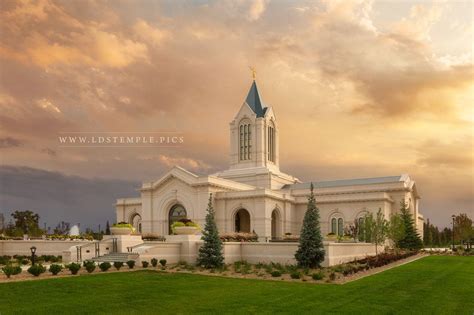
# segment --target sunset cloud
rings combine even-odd
[[[472,205],[472,140],[474,94],[472,54],[473,31],[472,22],[472,4],[459,2],[407,3],[368,1],[230,1],[177,3],[153,1],[9,1],[0,2],[0,141],[3,164],[49,170],[86,177],[118,178],[136,181],[156,179],[175,163],[198,173],[211,173],[227,167],[229,142],[228,125],[244,100],[251,81],[248,66],[256,66],[260,92],[265,103],[274,106],[280,129],[281,168],[304,180],[379,176],[405,173],[413,174],[423,194],[427,216],[442,218],[444,207]],[[58,147],[57,135],[65,131],[180,131],[187,139],[180,149],[67,149]],[[432,181],[442,181],[444,185],[435,185]]]

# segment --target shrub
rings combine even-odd
[[[322,280],[324,278],[324,274],[320,271],[321,272],[317,272],[312,275],[312,279],[315,280]]]
[[[6,266],[2,268],[3,273],[4,273],[7,278],[11,278],[9,277],[15,274],[15,267],[14,267],[11,265],[6,265]]]
[[[57,275],[60,271],[61,272],[63,268],[62,265],[56,264],[51,264],[49,268],[49,270],[53,275]]]
[[[111,268],[111,266],[110,262],[101,262],[103,263],[99,264],[99,268],[100,268],[102,272],[106,272],[107,270]]]
[[[41,274],[45,272],[46,272],[46,267],[40,264],[36,264],[29,267],[27,271],[31,274],[37,277]]]
[[[21,273],[22,272],[22,268],[19,266],[14,266],[13,269],[13,275],[17,275]]]
[[[156,258],[152,258],[151,261],[151,265],[154,267],[156,267],[158,263],[158,260]]]
[[[161,259],[159,262],[162,267],[165,267],[167,262],[167,260],[165,259]]]
[[[278,270],[274,270],[276,271],[272,271],[271,274],[272,277],[279,277],[283,274]]]
[[[28,259],[24,258],[25,259],[21,259],[20,262],[22,265],[26,265],[29,264],[30,261]]]
[[[134,260],[130,260],[125,263],[128,265],[129,269],[133,269],[135,265],[135,261]]]
[[[123,267],[124,263],[122,262],[114,262],[114,264],[113,264],[116,269],[118,270],[122,269],[120,268]]]
[[[333,281],[336,279],[336,274],[333,272],[331,272],[329,276],[329,278],[332,282]]]
[[[293,279],[300,279],[301,277],[301,273],[297,271],[293,271],[292,273],[291,271],[290,277]]]
[[[66,268],[72,273],[70,274],[76,275],[81,268],[81,265],[78,263],[71,263],[66,266]]]
[[[149,266],[149,262],[145,261],[142,261],[142,266],[143,268],[147,268]]]
[[[86,265],[85,266],[86,269],[88,273],[92,273],[96,268],[96,266],[95,262],[91,261],[88,261]]]
[[[3,255],[5,256],[0,256],[0,265],[6,265],[10,262],[11,258],[11,256]]]

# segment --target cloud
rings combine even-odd
[[[450,169],[455,168],[464,169],[471,172],[474,164],[474,154],[472,149],[474,146],[474,138],[471,136],[455,140],[447,143],[439,140],[430,140],[420,144],[417,150],[419,158],[417,159],[417,163],[422,166],[434,169],[438,169],[441,167]]]
[[[0,138],[0,149],[9,148],[18,147],[23,145],[23,142],[21,140],[10,137],[2,137],[4,138]]]
[[[267,6],[270,1],[268,0],[253,0],[249,9],[248,17],[250,21],[255,21],[259,19],[265,11]]]
[[[140,186],[139,182],[108,179],[89,179],[76,176],[69,176],[62,173],[24,167],[0,166],[0,211],[7,214],[17,210],[29,210],[39,213],[41,222],[47,222],[48,226],[54,227],[58,222],[63,221],[74,223],[81,223],[82,227],[90,226],[96,228],[98,224],[105,226],[105,221],[115,222],[115,211],[114,204],[116,199],[125,196],[138,196],[136,189]]]

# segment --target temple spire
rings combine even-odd
[[[246,99],[246,102],[253,111],[257,116],[258,117],[264,117],[265,110],[264,109],[263,103],[261,100],[256,83],[254,79],[251,86]]]

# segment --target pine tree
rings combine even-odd
[[[205,268],[214,268],[221,267],[224,262],[224,258],[222,254],[222,243],[219,236],[217,226],[215,220],[215,213],[212,204],[212,194],[210,194],[205,222],[205,225],[203,233],[202,240],[204,240],[204,244],[200,247],[199,252],[197,263],[201,266]]]
[[[422,242],[415,228],[414,220],[411,214],[407,205],[403,202],[401,202],[400,215],[402,219],[405,233],[403,238],[399,240],[397,246],[398,248],[407,249],[413,250],[422,248]]]
[[[110,227],[109,222],[108,220],[106,223],[106,225],[105,234],[107,235],[111,235]]]
[[[314,190],[313,184],[311,182],[310,191],[310,195],[308,199],[307,211],[306,211],[300,235],[299,246],[297,251],[295,257],[299,265],[303,267],[319,267],[324,260],[325,253],[322,240],[319,218],[319,209],[317,208],[313,190]]]

